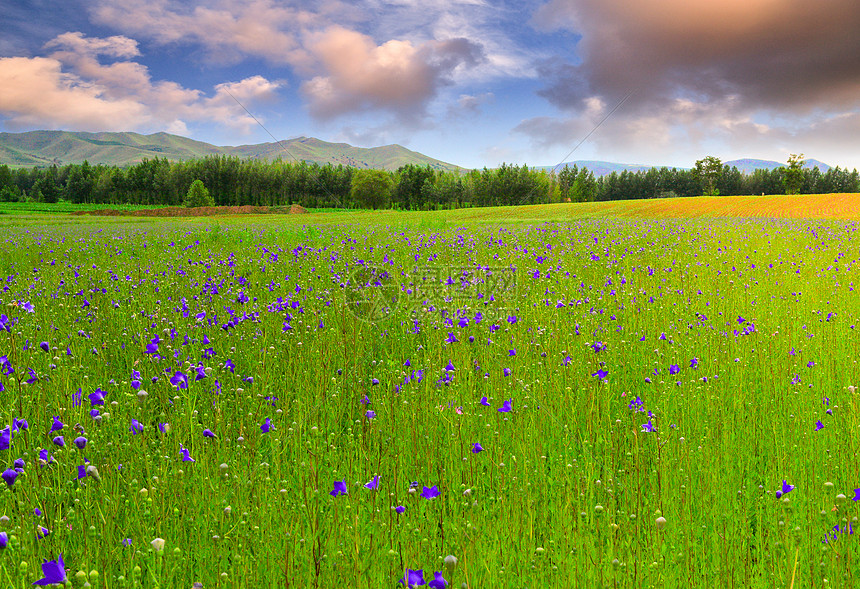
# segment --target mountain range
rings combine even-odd
[[[345,143],[331,143],[314,138],[302,137],[276,142],[236,146],[218,146],[163,132],[147,135],[129,132],[105,132],[97,133],[54,131],[33,131],[21,133],[0,133],[0,164],[21,167],[79,164],[85,160],[94,165],[99,164],[124,166],[159,157],[174,161],[190,160],[213,155],[235,156],[244,159],[258,159],[273,160],[280,157],[287,161],[301,161],[366,168],[395,170],[403,165],[411,163],[444,171],[458,171],[458,166],[429,157],[396,144],[371,148],[355,147]]]
[[[276,142],[236,146],[219,146],[164,132],[147,135],[130,132],[104,132],[98,133],[55,131],[32,131],[20,133],[0,132],[0,163],[16,167],[43,167],[54,165],[79,164],[86,160],[93,165],[98,164],[125,166],[135,164],[146,158],[162,157],[172,161],[190,160],[213,155],[235,156],[240,158],[272,160],[280,157],[287,161],[301,161],[366,168],[394,170],[405,164],[428,165],[440,171],[465,171],[461,167],[425,155],[396,144],[370,148],[355,147],[346,143],[334,143],[308,137],[302,137]],[[644,171],[656,166],[639,165],[590,160],[578,160],[555,166],[543,166],[542,169],[559,169],[567,165],[590,169],[597,177],[626,170],[632,172]],[[737,159],[722,163],[747,174],[757,169],[773,169],[787,165],[777,161],[754,159]],[[806,159],[805,168],[817,167],[823,172],[831,169],[829,165],[814,159]]]
[[[577,160],[554,166],[544,168],[560,170],[566,165],[571,166],[575,165],[580,168],[587,168],[597,177],[604,176],[615,172],[620,173],[625,170],[634,173],[647,170],[653,167],[658,168],[662,166],[654,166],[630,164],[624,164],[605,161],[585,160]],[[735,167],[743,174],[749,174],[758,169],[770,170],[786,166],[786,163],[769,160],[745,158],[721,162],[730,168]],[[830,165],[814,159],[805,159],[804,168],[817,167],[823,173],[830,169]]]

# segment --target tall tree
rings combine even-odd
[[[803,154],[791,154],[788,160],[788,165],[783,174],[783,184],[786,194],[799,194],[804,182],[803,165],[804,165]]]
[[[695,164],[695,169],[696,175],[702,185],[704,196],[715,196],[719,194],[717,185],[723,173],[723,167],[720,159],[713,156],[708,156],[701,160],[698,160]]]

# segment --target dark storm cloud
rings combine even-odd
[[[534,24],[545,29],[568,29],[583,35],[575,50],[580,62],[544,61],[538,67],[548,83],[541,95],[560,107],[578,109],[584,97],[599,95],[611,102],[635,89],[638,108],[679,97],[700,101],[738,96],[738,107],[779,109],[799,113],[818,108],[849,109],[860,104],[860,6],[856,0],[832,0],[816,3],[800,0],[653,0],[649,2],[622,0],[553,0],[537,11]]]

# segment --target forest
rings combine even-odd
[[[652,168],[645,171],[612,173],[598,178],[589,170],[570,165],[556,171],[506,163],[497,168],[450,173],[411,164],[390,171],[277,160],[270,161],[213,156],[179,163],[156,157],[127,167],[81,164],[25,169],[0,165],[0,202],[22,201],[181,206],[193,182],[200,179],[217,206],[251,205],[274,206],[297,204],[310,208],[392,208],[402,210],[415,210],[571,202],[582,202],[700,196],[704,194],[747,195],[797,193],[802,194],[860,192],[859,172],[836,167],[823,172],[817,168],[803,169],[792,159],[788,166],[745,174],[710,157],[699,161],[694,169]],[[706,159],[710,166],[698,165]]]

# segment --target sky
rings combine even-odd
[[[688,167],[709,154],[727,160],[748,157],[785,162],[792,153],[848,168],[860,168],[860,3],[855,0],[467,0],[206,0],[15,0],[0,15],[0,132],[37,130],[168,132],[219,145],[244,145],[305,136],[366,147],[396,143],[444,161],[472,169],[503,164],[553,165],[572,160],[605,160],[623,163]]]

